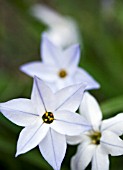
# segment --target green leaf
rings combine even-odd
[[[120,97],[116,97],[106,101],[101,104],[101,108],[103,113],[103,115],[107,117],[108,116],[113,115],[119,112],[123,112],[123,96],[118,96]]]

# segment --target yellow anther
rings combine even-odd
[[[45,112],[43,116],[42,115],[43,122],[49,124],[53,122],[54,120],[54,116],[52,112]]]
[[[58,72],[60,73],[58,74],[60,78],[64,78],[68,75],[67,74],[66,70],[62,69]]]
[[[91,139],[91,143],[94,144],[98,145],[99,144],[100,144],[101,133],[99,132],[94,132],[90,135],[89,135]]]

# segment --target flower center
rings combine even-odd
[[[92,144],[99,145],[100,143],[101,133],[99,132],[92,132],[94,133],[90,135],[91,140]]]
[[[58,72],[60,73],[58,74],[60,78],[64,78],[68,75],[67,74],[66,70],[62,69]]]
[[[49,124],[53,122],[54,120],[54,116],[52,112],[45,112],[43,116],[42,115],[43,122]]]

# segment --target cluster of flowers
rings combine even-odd
[[[24,98],[14,99],[4,103],[0,103],[0,110],[3,115],[11,121],[16,124],[24,127],[20,134],[17,144],[17,151],[16,156],[25,153],[39,145],[39,149],[42,155],[48,163],[52,166],[54,170],[60,170],[61,164],[65,156],[67,145],[67,143],[72,145],[79,144],[76,155],[71,158],[71,170],[84,170],[91,161],[92,163],[92,170],[109,170],[109,160],[108,155],[117,156],[123,154],[123,142],[120,137],[123,132],[123,112],[112,118],[102,121],[102,114],[99,106],[96,100],[87,90],[100,88],[100,86],[86,71],[78,66],[80,58],[80,49],[78,44],[70,46],[69,48],[65,49],[58,48],[54,43],[50,41],[46,34],[42,34],[41,53],[42,61],[32,62],[21,66],[21,71],[34,78],[33,88],[32,90],[31,99],[22,99]],[[78,106],[80,114],[76,113]]]

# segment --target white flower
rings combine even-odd
[[[79,135],[81,131],[86,131],[91,128],[82,117],[78,113],[74,113],[77,109],[79,105],[85,88],[85,84],[80,84],[68,87],[61,90],[54,94],[38,77],[34,77],[34,81],[31,99],[17,99],[11,100],[5,103],[0,103],[0,110],[4,116],[17,125],[25,127],[21,132],[18,140],[17,147],[17,151],[16,156],[27,152],[32,149],[38,145],[41,152],[43,156],[48,162],[55,170],[59,170],[66,151],[66,134],[71,136],[75,135]]]
[[[22,65],[20,69],[25,73],[33,77],[35,75],[42,79],[46,81],[54,91],[56,91],[70,85],[72,85],[76,83],[87,82],[87,88],[85,89],[90,89],[99,88],[99,84],[84,70],[83,69],[78,67],[78,65],[80,58],[80,50],[79,45],[74,45],[70,47],[65,50],[62,50],[54,45],[52,42],[51,43],[45,34],[44,33],[41,48],[42,58],[42,62],[38,61],[34,62],[32,62]]]
[[[45,33],[46,33],[49,39],[56,45],[63,48],[68,46],[79,42],[80,44],[80,35],[79,30],[76,23],[72,18],[64,16],[61,15],[52,9],[44,5],[40,4],[37,4],[32,6],[31,11],[32,15],[39,19],[42,22],[48,26],[48,28]]]
[[[77,152],[72,158],[71,162],[71,166],[72,170],[83,170],[87,167],[90,162],[92,162],[92,170],[108,170],[109,168],[109,160],[108,155],[116,156],[121,155],[123,154],[123,142],[120,138],[120,137],[123,133],[123,113],[121,113],[114,117],[109,119],[105,120],[102,121],[102,114],[99,106],[97,102],[94,97],[92,97],[89,93],[85,93],[82,102],[80,106],[80,112],[82,116],[83,117],[92,125],[92,129],[79,136],[75,137],[68,137],[68,143],[70,144],[74,144],[81,143],[78,147]]]

